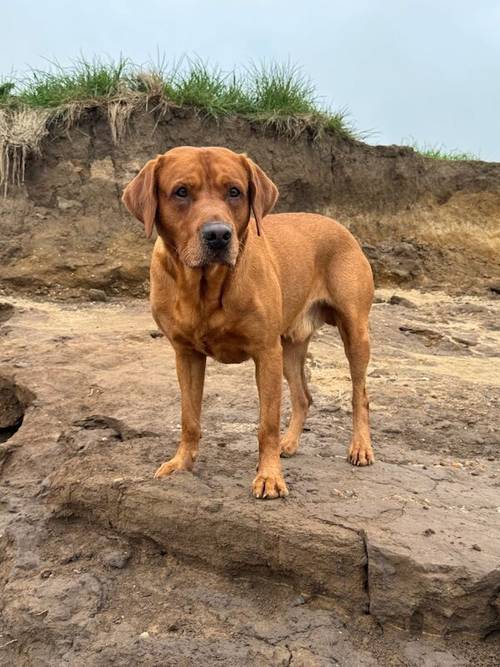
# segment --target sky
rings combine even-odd
[[[472,153],[485,160],[500,161],[500,0],[204,0],[87,0],[76,2],[57,0],[0,0],[1,33],[0,76],[47,66],[47,59],[64,64],[80,55],[118,58],[121,54],[140,64],[157,60],[157,52],[164,53],[167,60],[174,61],[184,55],[197,56],[224,69],[266,61],[291,62],[300,65],[315,84],[320,102],[335,109],[348,108],[355,128],[370,133],[368,142],[382,144],[417,142],[421,145],[438,146]]]

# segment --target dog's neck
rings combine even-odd
[[[232,278],[231,274],[233,269],[225,265],[217,264],[213,264],[200,268],[191,268],[184,265],[182,266],[177,284],[182,292],[187,290],[192,301],[192,305],[201,313],[208,315],[214,311],[222,308],[222,304],[224,292]]]
[[[246,233],[244,238],[240,242],[240,247],[235,266],[230,266],[222,264],[211,264],[201,267],[189,267],[181,260],[177,252],[162,238],[164,251],[162,257],[165,270],[170,274],[175,281],[178,294],[178,301],[188,303],[203,316],[209,316],[213,311],[223,308],[223,298],[225,293],[234,283],[245,260],[248,237]]]

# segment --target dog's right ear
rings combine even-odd
[[[147,238],[151,237],[157,214],[157,180],[156,178],[161,156],[149,161],[142,169],[139,173],[126,187],[123,193],[122,201],[130,212],[140,221],[144,224],[145,231]]]

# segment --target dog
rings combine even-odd
[[[175,456],[160,466],[154,476],[160,478],[180,470],[191,470],[197,457],[201,434],[200,417],[207,355],[225,364],[254,360],[260,406],[258,435],[259,459],[252,490],[255,498],[275,498],[289,495],[279,458],[295,455],[311,401],[304,369],[310,336],[324,323],[338,327],[350,367],[352,382],[353,431],[347,459],[354,465],[368,465],[374,462],[369,423],[369,407],[365,385],[370,352],[369,315],[374,293],[372,270],[357,241],[345,227],[328,217],[307,213],[270,214],[278,198],[277,186],[251,158],[222,147],[184,147],[174,148],[148,162],[124,190],[122,202],[143,225],[149,239],[155,226],[158,236],[152,253],[150,301],[154,319],[175,350],[177,374],[181,393],[182,433]],[[292,408],[288,429],[280,440],[280,411],[283,374],[289,386]]]

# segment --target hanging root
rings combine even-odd
[[[107,109],[108,120],[112,137],[113,143],[118,144],[124,137],[128,128],[130,117],[135,109],[135,104],[128,100],[124,99],[115,101],[109,103]]]
[[[127,132],[132,114],[139,109],[147,109],[149,101],[155,96],[138,92],[130,92],[117,98],[108,100],[104,103],[101,101],[73,102],[54,109],[16,108],[0,108],[0,188],[5,198],[9,186],[21,186],[24,182],[27,159],[31,156],[41,154],[41,143],[55,125],[66,132],[76,124],[87,110],[93,108],[100,108],[106,111],[113,142],[118,145],[124,138]]]
[[[50,111],[24,108],[22,109],[0,109],[0,185],[3,189],[3,195],[7,196],[8,185],[21,185],[24,181],[26,162],[29,155],[40,154],[41,143],[48,132],[47,122],[50,115]]]

